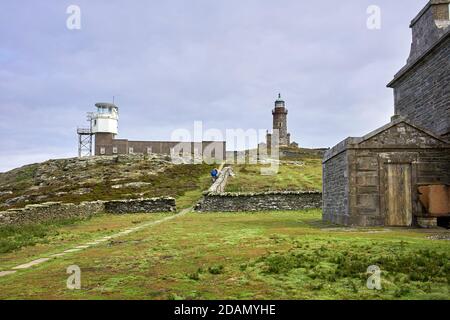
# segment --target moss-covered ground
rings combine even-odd
[[[344,228],[322,223],[320,210],[297,212],[240,213],[236,214],[223,213],[207,214],[191,213],[88,249],[49,261],[41,265],[0,278],[0,299],[247,299],[449,299],[450,241],[430,240],[429,235],[449,232],[444,230],[424,230],[397,228]],[[31,247],[25,247],[13,253],[0,255],[1,267],[27,262],[48,252],[53,252],[75,242],[79,244],[99,233],[108,233],[112,228],[116,230],[150,219],[160,219],[162,215],[126,215],[117,217],[101,216],[69,226],[56,227],[57,234],[50,237],[48,242]],[[66,267],[75,264],[81,268],[82,289],[71,291],[66,288]],[[377,265],[381,270],[382,290],[369,290],[365,284],[369,276],[366,272],[369,265]]]

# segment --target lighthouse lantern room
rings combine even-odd
[[[115,104],[109,103],[96,103],[97,112],[91,113],[91,126],[93,134],[100,133],[111,133],[117,136],[118,132],[118,123],[119,115],[118,108]]]

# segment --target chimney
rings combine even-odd
[[[450,30],[450,0],[431,0],[412,21],[410,27],[412,30],[412,42],[410,55],[408,59],[408,64],[413,62],[434,45],[444,34]]]

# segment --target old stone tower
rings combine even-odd
[[[390,123],[362,137],[349,137],[325,153],[323,164],[323,220],[346,225],[369,226],[408,226],[417,225],[425,227],[448,224],[450,217],[450,46],[450,0],[431,0],[427,4],[411,22],[413,40],[409,57],[406,64],[387,86],[394,89],[395,111]]]
[[[279,146],[290,146],[290,135],[287,129],[287,117],[288,111],[286,107],[285,101],[281,97],[279,93],[278,98],[275,102],[275,107],[272,111],[273,119],[273,131],[277,130],[279,135]],[[267,145],[271,146],[272,134],[267,133]]]

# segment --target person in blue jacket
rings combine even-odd
[[[212,181],[215,182],[217,180],[219,172],[218,171],[215,167],[211,172]]]

